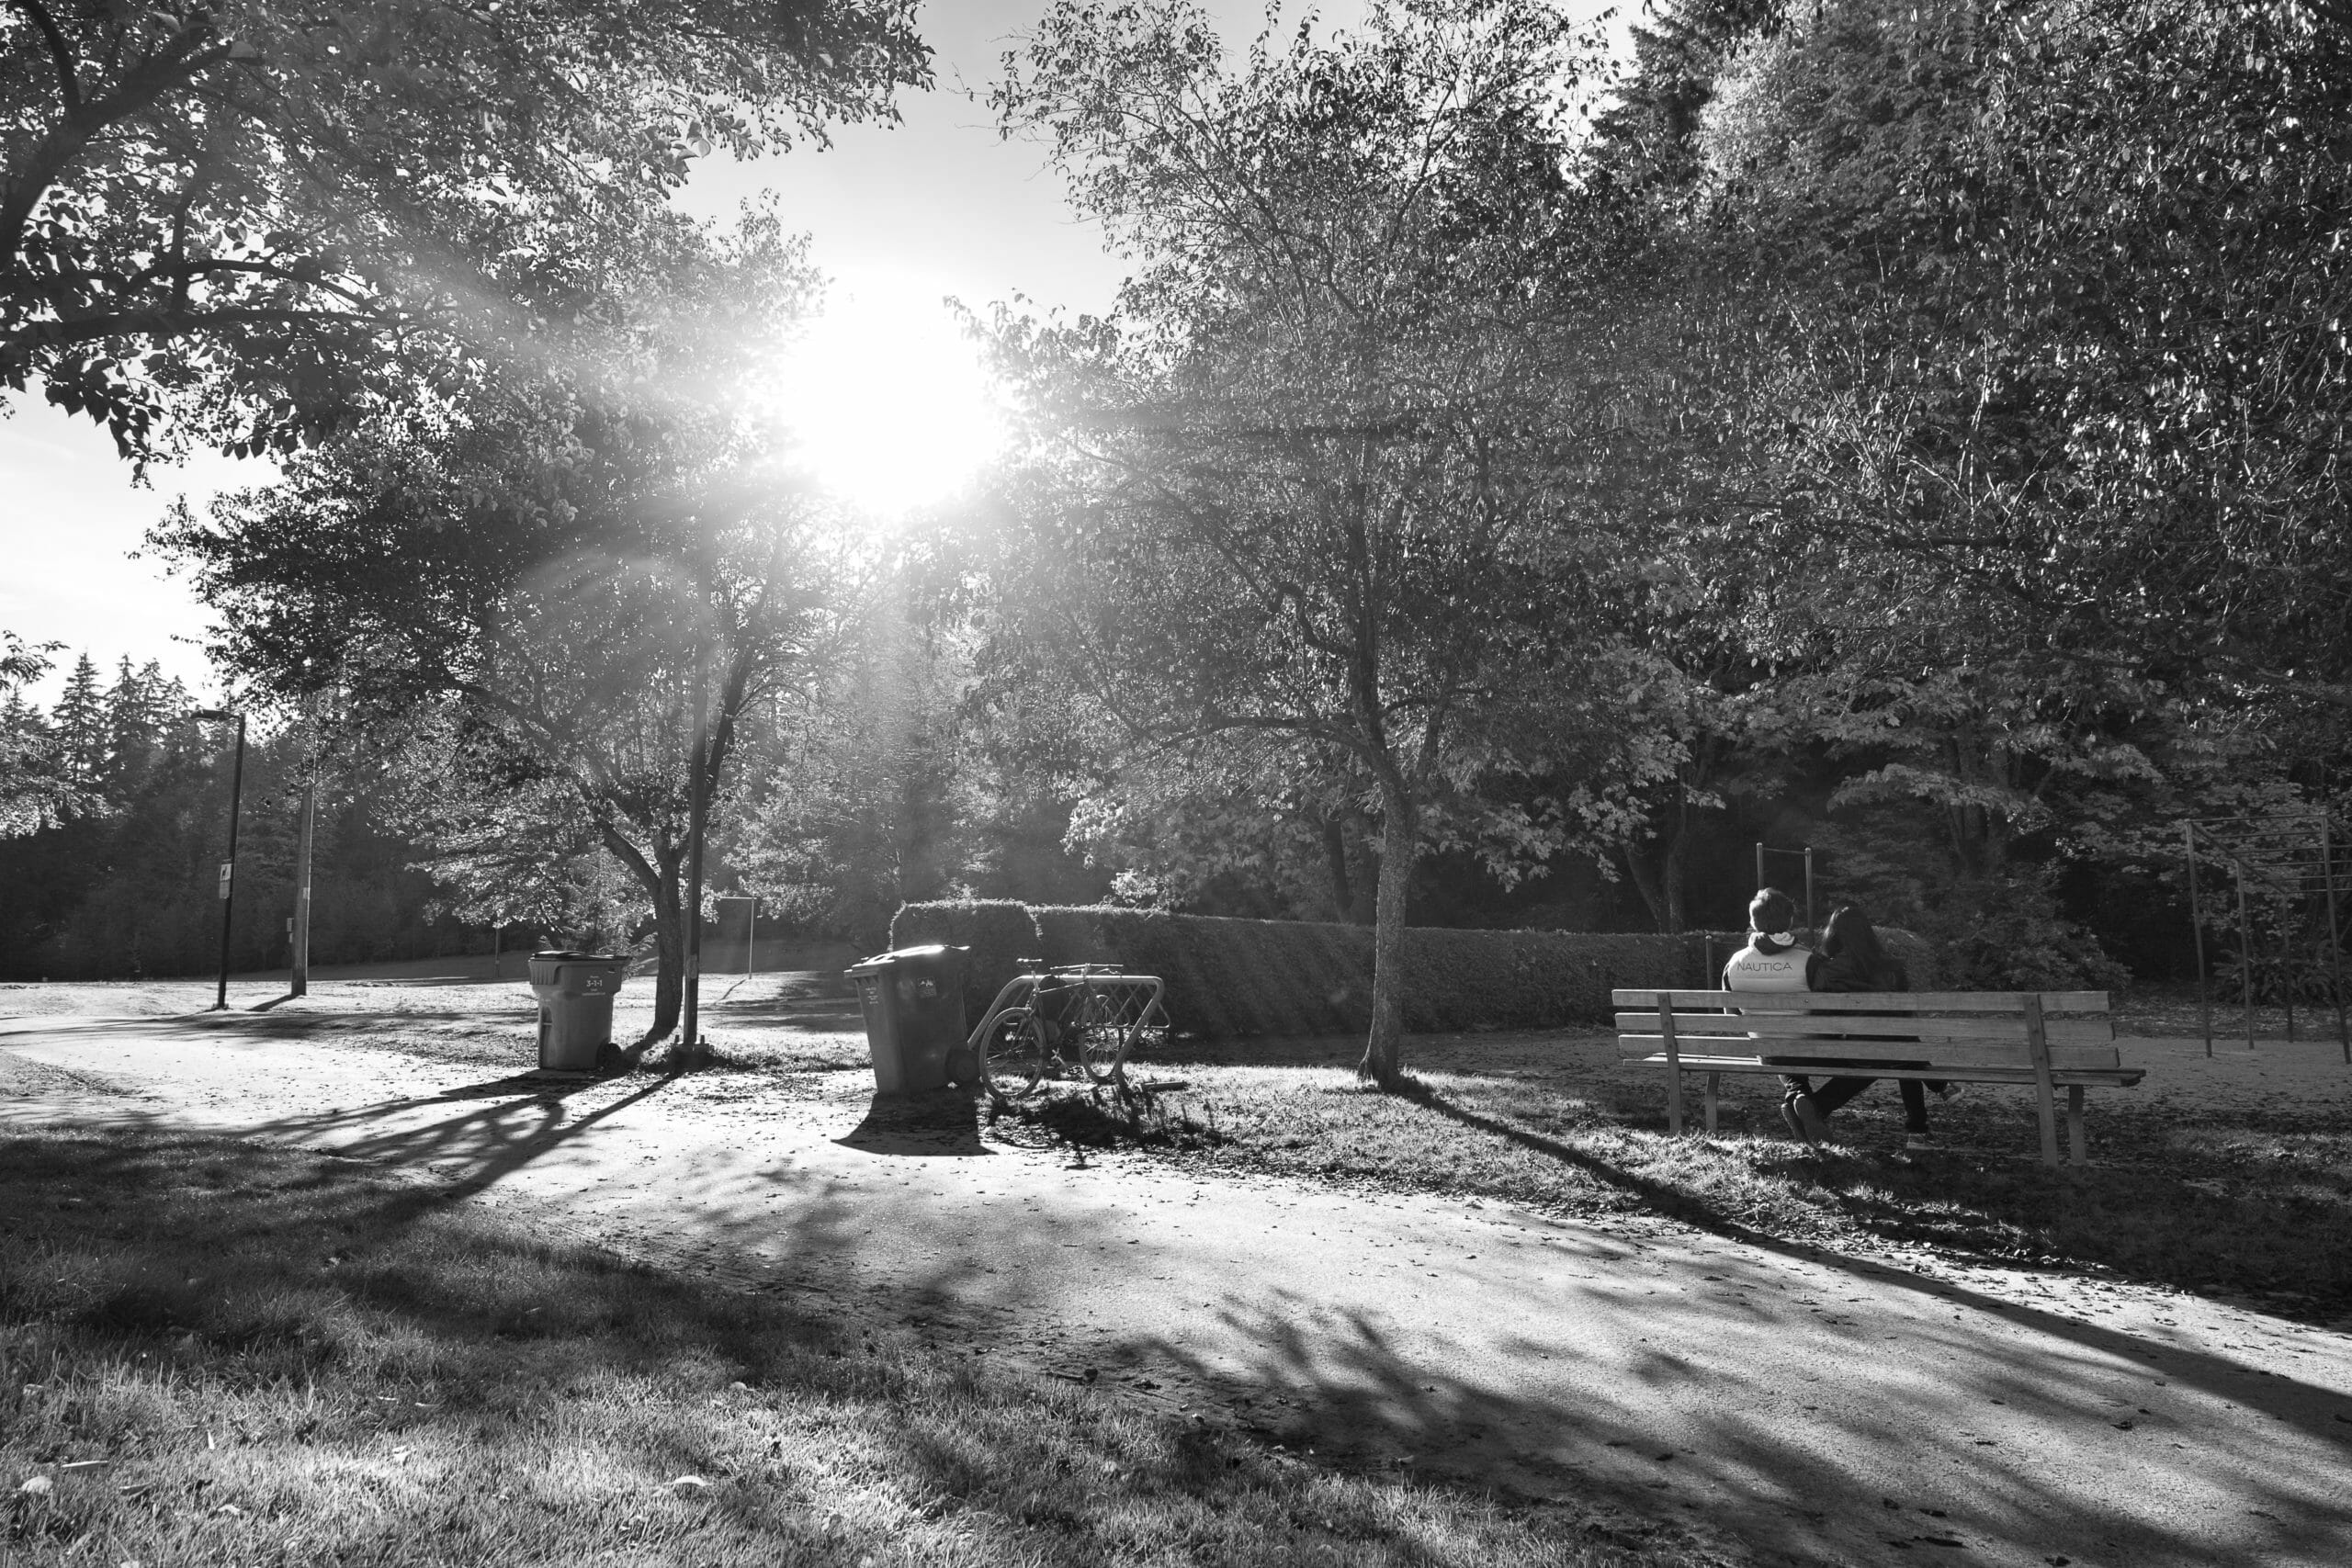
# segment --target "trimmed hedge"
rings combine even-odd
[[[943,940],[972,947],[974,1009],[984,1008],[1023,957],[1042,957],[1051,964],[1106,963],[1165,979],[1170,1017],[1180,1032],[1216,1037],[1363,1032],[1370,1022],[1373,931],[1361,926],[1175,915],[1118,907],[1039,907],[996,902],[908,904],[891,927],[893,947]],[[1616,987],[1715,988],[1723,962],[1747,940],[1744,932],[1656,934],[1411,928],[1405,934],[1406,1024],[1416,1032],[1608,1025],[1613,1015],[1609,992]],[[1886,945],[1909,966],[1915,988],[1934,988],[1939,970],[1928,944],[1907,931],[1886,931]]]
[[[1006,981],[1021,971],[1020,960],[1039,958],[1045,952],[1035,919],[1026,906],[1012,900],[910,903],[899,909],[890,927],[889,944],[893,950],[933,943],[943,943],[969,948],[965,988],[967,1020],[976,1023]]]

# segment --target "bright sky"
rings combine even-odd
[[[924,500],[972,467],[989,436],[986,389],[942,299],[954,296],[977,310],[1021,293],[1042,308],[1102,310],[1123,273],[1091,228],[1075,222],[1034,146],[998,140],[982,98],[1001,58],[1047,9],[1047,0],[954,0],[924,6],[919,24],[935,52],[936,91],[902,99],[902,125],[845,127],[824,152],[804,148],[751,164],[707,164],[682,199],[696,214],[725,217],[750,193],[772,187],[811,237],[815,261],[833,279],[829,312],[801,357],[778,378],[820,477],[885,508]],[[63,641],[66,660],[85,648],[107,670],[119,656],[157,660],[207,695],[215,690],[198,649],[205,615],[182,583],[131,552],[176,494],[199,504],[222,489],[268,481],[269,468],[208,456],[181,469],[153,469],[149,489],[135,489],[104,433],[35,400],[17,398],[0,433],[0,623],[29,641]],[[1262,22],[1263,0],[1204,0],[1229,47],[1245,45]],[[1362,0],[1328,0],[1318,8],[1325,24],[1345,26],[1362,14]],[[54,697],[54,674],[40,695]]]

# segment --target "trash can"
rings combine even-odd
[[[845,972],[857,987],[877,1089],[887,1094],[942,1089],[952,1080],[967,1084],[977,1077],[967,1050],[963,983],[968,948],[933,944],[885,953],[850,966]]]
[[[593,1072],[605,1047],[612,1043],[613,1001],[624,980],[629,961],[626,956],[567,951],[545,951],[533,953],[528,962],[530,985],[539,1003],[538,1046],[541,1070]]]

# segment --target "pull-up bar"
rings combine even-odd
[[[1813,847],[1808,845],[1797,850],[1770,848],[1758,840],[1755,844],[1756,886],[1760,889],[1771,885],[1766,867],[1768,855],[1801,856],[1804,863],[1805,927],[1809,931],[1815,930],[1815,874]]]

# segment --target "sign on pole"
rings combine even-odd
[[[233,862],[222,862],[219,868],[218,897],[224,901],[231,897]]]

